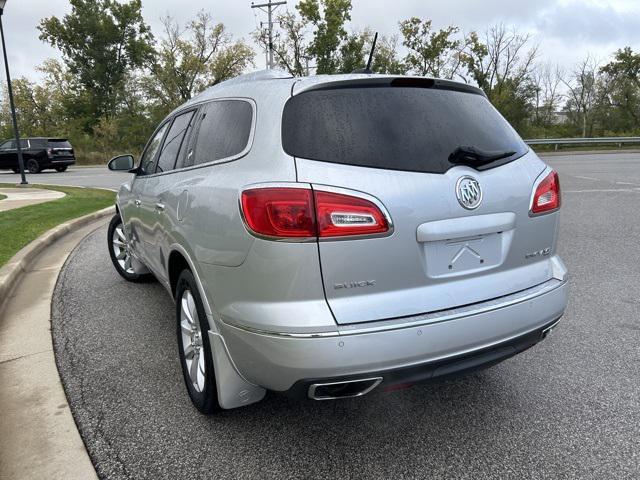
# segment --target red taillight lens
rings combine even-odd
[[[312,191],[307,189],[291,188],[259,188],[244,191],[241,196],[242,208],[246,222],[250,229],[258,234],[274,237],[295,238],[316,237],[315,217],[313,203]]]
[[[315,198],[319,237],[339,237],[357,235],[379,234],[389,231],[388,221],[380,209],[373,203],[365,199],[343,194],[321,191],[315,191]]]
[[[378,206],[369,200],[344,194],[298,188],[276,187],[269,187],[245,190],[241,196],[241,205],[246,224],[256,234],[279,238],[323,238],[381,234],[389,231],[390,226],[386,217]]]
[[[556,171],[553,171],[540,182],[534,194],[531,210],[532,214],[539,214],[554,210],[559,208],[561,204],[561,198],[559,178]]]

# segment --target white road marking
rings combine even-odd
[[[593,177],[583,176],[571,175],[575,178],[590,180],[595,181],[599,181],[602,179],[595,178]]]

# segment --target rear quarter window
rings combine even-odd
[[[457,148],[469,146],[488,152],[512,152],[514,153],[482,168],[488,168],[509,162],[525,154],[529,149],[518,135],[482,94],[441,88],[422,88],[385,85],[319,89],[301,93],[287,101],[283,112],[282,139],[284,150],[292,156],[320,161],[368,167],[442,174],[455,165],[448,159]]]
[[[253,121],[253,107],[249,102],[242,100],[220,100],[204,105],[195,145],[195,157],[194,164],[201,164],[231,158],[237,156],[243,152],[249,144]]]

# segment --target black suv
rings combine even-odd
[[[25,167],[30,173],[38,173],[44,169],[54,169],[59,172],[64,172],[69,165],[75,164],[74,150],[68,140],[57,138],[47,138],[39,137],[21,139],[21,146]],[[18,158],[15,139],[0,143],[0,169],[11,170],[15,173],[19,172]]]

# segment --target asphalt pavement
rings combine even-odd
[[[105,478],[434,478],[640,478],[640,252],[639,248],[640,154],[554,156],[545,159],[559,171],[563,193],[560,251],[571,273],[570,304],[561,325],[543,343],[487,371],[458,380],[336,402],[296,402],[274,394],[258,404],[208,417],[200,415],[191,405],[184,387],[177,354],[173,303],[159,283],[131,284],[120,278],[109,263],[105,227],[86,238],[72,254],[59,278],[52,306],[52,327],[58,366],[76,422],[100,477]]]
[[[130,179],[132,175],[128,173],[109,171],[106,166],[86,167],[71,166],[67,171],[60,173],[53,170],[46,170],[37,174],[26,174],[27,182],[37,184],[48,184],[59,185],[107,188],[117,190],[120,185]],[[20,180],[20,175],[9,171],[0,170],[0,183],[18,183]]]

